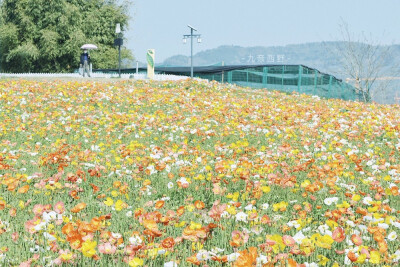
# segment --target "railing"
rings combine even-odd
[[[84,79],[82,75],[78,73],[0,73],[0,78],[80,78]],[[189,78],[184,76],[165,74],[154,74],[154,80],[159,81],[171,81],[184,80]],[[136,74],[130,73],[125,73],[120,75],[122,79],[147,80],[147,75],[143,73]],[[119,76],[117,72],[116,74],[92,72],[90,78],[86,76],[85,79],[96,78],[107,78],[105,79],[114,78],[118,78]]]

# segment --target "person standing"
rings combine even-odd
[[[87,50],[84,50],[80,57],[80,66],[83,70],[83,77],[85,77],[85,71],[87,74],[89,78],[90,76],[90,56]]]

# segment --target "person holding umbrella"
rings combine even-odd
[[[90,62],[90,56],[87,50],[84,50],[80,57],[80,68],[83,68],[83,77],[85,77],[85,71],[87,74],[89,78],[90,76],[90,68],[89,70]]]
[[[92,44],[85,44],[80,48],[84,50],[80,57],[80,68],[84,69],[83,70],[83,77],[85,77],[85,71],[88,75],[89,78],[90,76],[90,56],[88,52],[89,49],[97,49],[97,46]]]

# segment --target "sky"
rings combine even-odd
[[[343,21],[347,23],[350,31],[356,34],[364,33],[380,44],[400,44],[400,0],[336,0],[332,1],[324,0],[231,0],[133,0],[133,4],[129,12],[132,18],[129,27],[124,33],[126,47],[132,50],[138,60],[144,62],[147,49],[155,49],[155,62],[160,63],[170,56],[177,55],[190,55],[190,43],[183,44],[182,39],[184,34],[190,34],[189,24],[196,28],[202,37],[202,44],[194,43],[194,53],[215,48],[222,45],[236,45],[245,47],[258,46],[277,46],[302,43],[340,40],[339,24]]]

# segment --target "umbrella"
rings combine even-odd
[[[81,49],[89,50],[92,49],[98,49],[98,47],[96,45],[92,44],[85,44],[81,46]]]

